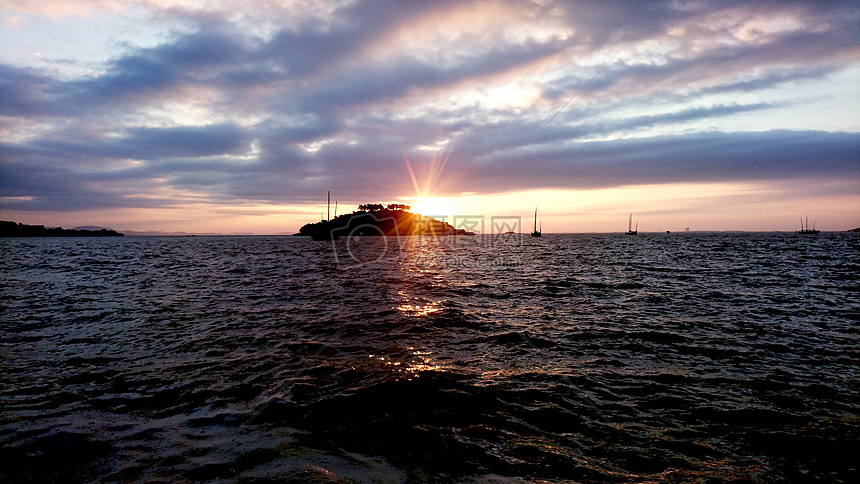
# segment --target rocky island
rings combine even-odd
[[[351,213],[338,216],[331,219],[304,225],[295,236],[309,236],[316,240],[336,240],[342,236],[380,236],[475,235],[475,233],[453,227],[451,224],[418,214],[412,213],[410,205],[396,204],[364,204],[358,206],[358,210]]]

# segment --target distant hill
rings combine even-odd
[[[47,228],[42,225],[27,225],[10,221],[0,221],[0,237],[121,237],[125,234],[103,228],[97,228],[97,230],[75,229],[64,229],[60,227],[54,228]]]
[[[108,229],[103,227],[97,226],[80,226],[72,229],[70,230],[79,231],[91,231],[110,230]]]
[[[147,231],[143,231],[125,230],[123,233],[130,236],[174,236],[178,237],[201,236],[214,236],[225,235],[220,233],[193,233],[183,232]]]
[[[850,232],[855,233],[860,232],[860,227],[852,229],[851,229],[846,232]]]

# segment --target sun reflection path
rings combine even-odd
[[[457,284],[443,275],[449,271],[436,268],[438,262],[452,256],[451,248],[432,238],[410,238],[404,245],[396,264],[391,270],[397,272],[397,279],[404,282],[393,295],[390,308],[396,311],[398,324],[387,336],[396,338],[395,346],[375,351],[367,357],[378,367],[399,377],[410,379],[418,377],[421,372],[467,371],[487,377],[504,370],[494,363],[496,359],[485,359],[487,349],[479,350],[474,348],[464,354],[455,351],[444,342],[450,337],[459,337],[458,327],[450,327],[446,324],[437,324],[436,318],[445,320],[450,300],[431,297],[441,285]],[[489,364],[493,368],[484,368]],[[405,336],[409,339],[400,339]]]
[[[442,301],[437,301],[425,305],[411,304],[403,304],[397,307],[397,310],[402,312],[405,316],[412,317],[422,317],[436,312],[440,310],[439,306]]]
[[[435,352],[427,348],[417,349],[413,346],[409,346],[407,360],[405,364],[380,355],[369,355],[370,358],[374,358],[384,365],[390,367],[393,371],[413,377],[424,371],[443,371],[450,368],[434,361],[432,356]],[[421,319],[441,310],[442,301],[420,301],[415,297],[411,303],[404,290],[399,290],[398,295],[403,301],[395,308],[408,319]]]
[[[445,365],[439,364],[439,356],[434,361],[433,354],[440,355],[445,351],[435,351],[431,348],[416,350],[414,346],[408,346],[407,364],[402,361],[396,361],[389,357],[370,354],[369,357],[390,368],[396,373],[403,374],[409,379],[416,377],[423,371],[449,371],[460,365],[456,363]],[[395,307],[408,320],[415,319],[432,318],[434,314],[445,309],[445,300],[429,300],[425,298],[409,295],[404,288],[397,291],[398,303]],[[580,363],[564,358],[568,362],[557,372],[551,372],[561,378],[569,387],[574,389],[578,396],[582,400],[596,412],[598,416],[624,440],[629,439],[620,426],[610,421],[591,396],[572,382],[566,374],[571,367],[581,367]],[[427,277],[424,273],[431,272],[416,267],[416,259],[438,254],[439,245],[416,244],[404,252],[403,263],[398,269],[414,277]],[[550,356],[538,347],[526,331],[517,330],[516,333],[526,345],[530,347],[537,359],[543,360],[543,366],[550,368],[556,366]],[[481,370],[482,379],[495,380],[494,376],[511,371],[523,371],[523,368],[496,368]],[[452,331],[448,328],[435,328],[444,331]],[[433,341],[441,341],[437,336]],[[531,373],[532,367],[525,370]]]
[[[425,371],[443,371],[450,368],[434,361],[431,356],[434,352],[426,350],[417,350],[411,346],[407,348],[409,351],[409,361],[405,362],[396,360],[389,356],[374,354],[367,355],[368,357],[395,373],[406,375],[410,379]]]

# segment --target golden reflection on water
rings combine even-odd
[[[395,309],[404,313],[404,315],[411,317],[423,317],[438,311],[440,302],[431,302],[428,304],[423,305],[415,304],[402,304]]]
[[[426,275],[435,274],[445,270],[452,255],[452,247],[458,239],[453,236],[428,235],[417,237],[404,237],[401,242],[398,264],[398,269],[410,275],[422,274]]]
[[[415,373],[422,371],[435,371],[444,369],[445,367],[434,362],[430,356],[433,352],[429,351],[414,350],[411,346],[409,349],[412,351],[413,360],[407,368],[407,371]]]
[[[444,371],[447,367],[436,363],[431,356],[433,352],[426,350],[417,350],[413,347],[408,347],[409,353],[409,361],[398,361],[389,356],[374,354],[367,355],[368,357],[393,372],[403,374],[412,377],[423,371]]]
[[[445,257],[445,249],[434,236],[410,237],[403,240],[397,266],[398,270],[404,272],[404,279],[419,277],[423,278],[432,277],[434,284],[441,282],[436,267],[439,257]],[[367,356],[389,370],[410,379],[425,371],[445,371],[452,367],[441,364],[433,357],[438,353],[431,348],[421,347],[421,341],[413,346],[409,346],[404,349],[402,356],[393,357],[388,355],[372,354]],[[435,313],[444,309],[445,300],[434,300],[411,293],[405,287],[401,287],[397,292],[393,307],[409,322],[404,325],[420,324],[420,319],[431,317]]]
[[[427,316],[440,310],[443,300],[434,301],[408,295],[405,291],[401,289],[396,293],[401,303],[394,308],[405,316],[418,318]]]

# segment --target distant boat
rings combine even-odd
[[[532,237],[541,237],[542,235],[542,223],[541,225],[541,229],[538,229],[537,214],[537,207],[535,210],[535,216],[534,229],[532,233],[531,234]]]
[[[637,221],[635,230],[633,229],[632,222],[632,214],[631,212],[629,219],[628,225],[628,229],[625,233],[625,235],[637,235],[638,233],[638,221]]]
[[[321,223],[311,234],[311,239],[315,241],[327,241],[338,240],[339,236],[337,232],[334,229],[335,225],[331,223],[330,214],[330,191],[328,191],[327,200],[327,218],[324,223]]]
[[[801,230],[797,231],[796,234],[812,235],[820,233],[820,230],[815,230],[815,223],[814,221],[813,226],[810,230],[808,223],[808,215],[806,218],[806,223],[804,226],[804,221],[801,217]]]

